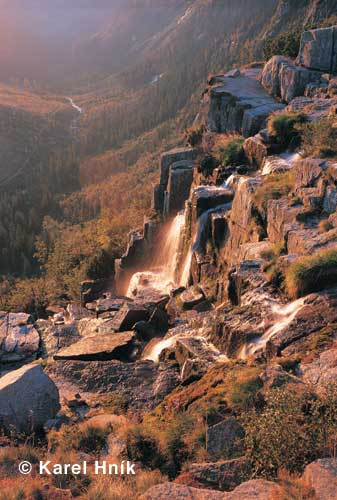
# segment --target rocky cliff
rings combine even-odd
[[[36,321],[28,315],[0,314],[0,367],[5,374],[0,381],[0,398],[30,384],[36,400],[31,407],[26,398],[14,400],[9,409],[0,410],[0,424],[7,435],[12,427],[21,432],[32,417],[36,430],[53,431],[53,445],[63,450],[68,430],[96,419],[95,444],[82,434],[72,442],[76,453],[117,456],[135,461],[141,475],[157,469],[172,481],[168,483],[163,476],[129,498],[158,499],[192,498],[233,500],[299,498],[336,499],[337,475],[334,453],[336,448],[337,298],[337,171],[333,139],[337,103],[335,67],[335,27],[304,32],[297,61],[276,55],[264,65],[238,69],[210,77],[204,93],[198,123],[199,140],[163,153],[160,162],[160,181],[154,188],[152,214],[142,228],[131,234],[127,251],[117,264],[116,285],[119,293],[96,294],[92,283],[83,284],[82,306],[70,305],[47,320]],[[37,358],[49,359],[44,374],[38,364],[18,367]],[[41,410],[49,392],[51,413]],[[58,413],[58,388],[62,405]],[[113,427],[101,427],[108,420]],[[319,134],[319,150],[314,149]],[[20,411],[20,421],[12,417]]]

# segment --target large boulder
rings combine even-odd
[[[256,134],[264,127],[267,117],[274,112],[283,109],[283,105],[277,102],[271,97],[267,93],[260,84],[257,78],[259,74],[259,70],[247,70],[235,78],[223,76],[222,83],[210,88],[208,93],[205,98],[208,109],[208,114],[206,120],[207,126],[210,131],[219,133],[232,132],[236,132],[241,134],[245,137],[249,137]]]
[[[307,85],[313,83],[319,83],[321,78],[321,73],[316,71],[309,70],[300,66],[295,65],[289,58],[281,56],[273,56],[265,65],[262,73],[261,80],[262,85],[273,97],[280,98],[285,102],[288,103],[298,96],[303,96]]]
[[[297,59],[297,63],[309,68],[329,73],[333,73],[337,71],[337,43],[336,39],[337,31],[337,26],[333,26],[331,27],[311,30],[303,32],[299,54]]]
[[[35,359],[37,353],[39,349],[40,341],[40,336],[33,323],[32,317],[28,314],[22,313],[12,313],[0,312],[0,363],[12,363]]]
[[[226,500],[227,498],[226,494],[218,491],[206,490],[188,487],[189,486],[170,483],[164,483],[152,487],[143,495],[140,498],[140,500]]]
[[[208,428],[207,432],[206,445],[207,452],[213,455],[218,455],[220,452],[222,457],[229,457],[235,452],[241,451],[241,445],[240,441],[243,436],[243,428],[234,417],[230,417],[225,420]]]
[[[303,478],[306,483],[315,490],[317,500],[336,500],[337,490],[337,461],[334,459],[322,459],[314,462],[307,466],[304,473]]]
[[[42,429],[46,421],[54,417],[60,409],[59,398],[59,394],[56,386],[52,380],[44,372],[40,365],[29,364],[0,378],[0,428],[2,427],[8,431],[15,429],[16,431],[26,433]]]
[[[121,333],[100,333],[93,336],[84,338],[68,347],[65,348],[57,352],[54,356],[54,360],[71,360],[94,361],[100,361],[116,359],[119,360],[127,361],[131,355],[134,347],[134,342],[137,335],[133,332],[125,332]]]
[[[128,331],[132,329],[137,322],[142,321],[146,321],[150,318],[150,313],[148,309],[143,305],[139,303],[125,303],[123,307],[118,311],[114,318],[110,321],[105,322],[100,329],[102,332],[113,331],[119,332]]]
[[[301,364],[300,367],[305,383],[309,384],[317,388],[323,388],[328,385],[334,383],[337,379],[337,347],[328,350],[321,353],[318,358],[307,364]]]
[[[242,484],[235,489],[235,490],[224,497],[224,500],[281,500],[282,498],[286,498],[285,493],[281,487],[275,483],[260,479],[258,480],[252,480]]]
[[[233,489],[244,481],[248,479],[251,471],[250,466],[247,460],[243,458],[236,459],[218,462],[212,462],[192,464],[188,467],[188,472],[192,481],[196,481],[206,488],[214,488],[223,491],[229,491]]]

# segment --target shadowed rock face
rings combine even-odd
[[[277,102],[266,92],[257,79],[259,75],[259,71],[249,70],[244,73],[234,78],[233,77],[219,76],[216,86],[210,88],[207,98],[209,102],[209,108],[207,118],[207,125],[210,131],[219,133],[228,132],[236,132],[241,134],[246,138],[258,133],[263,126],[268,115],[275,111],[283,109],[283,105]]]
[[[36,355],[39,349],[40,339],[40,335],[32,323],[33,321],[29,314],[21,313],[10,313],[0,312],[0,363],[9,363],[18,362],[31,359]]]
[[[40,430],[46,421],[54,417],[60,408],[58,390],[54,383],[44,372],[40,365],[27,365],[17,370],[12,372],[4,376],[0,379],[0,428],[3,427],[8,430],[14,428],[19,432],[30,432]]]
[[[114,359],[127,361],[132,352],[134,340],[136,336],[134,332],[126,332],[122,333],[100,333],[94,336],[84,338],[68,347],[57,352],[54,356],[54,360],[81,360],[85,361],[106,360],[110,360]]]

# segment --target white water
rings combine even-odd
[[[182,339],[186,339],[192,336],[187,333],[183,332],[164,339],[160,340],[153,345],[147,350],[145,350],[143,354],[142,359],[147,360],[151,360],[158,364],[160,355],[163,350],[167,349],[174,348],[178,340]],[[228,357],[220,353],[220,352],[214,345],[207,341],[207,339],[204,335],[205,333],[202,328],[197,331],[193,330],[193,340],[199,341],[202,346],[202,350],[205,356],[210,360],[217,362],[228,362]]]
[[[127,296],[132,298],[141,293],[146,293],[146,291],[155,291],[163,293],[169,293],[176,284],[175,273],[177,262],[180,239],[185,219],[183,214],[178,214],[173,220],[166,235],[163,246],[160,250],[160,254],[156,258],[152,267],[145,271],[136,273],[131,278],[127,293]]]
[[[272,156],[266,159],[263,165],[262,170],[262,175],[268,175],[272,173],[276,169],[279,171],[283,170],[285,171],[291,169],[293,165],[297,160],[301,158],[300,154],[296,153],[284,153],[278,156]]]
[[[286,305],[282,305],[275,303],[272,304],[271,308],[275,318],[274,324],[259,338],[253,340],[243,347],[238,357],[243,360],[261,350],[265,348],[268,341],[274,337],[278,333],[282,331],[291,324],[303,307],[305,303],[305,298],[302,298]]]
[[[180,286],[184,286],[187,287],[189,279],[193,253],[191,248],[190,247],[187,254],[185,259],[181,276],[180,281]]]
[[[68,97],[68,99],[72,107],[81,114],[83,113],[83,109],[77,105],[75,103],[72,98]]]

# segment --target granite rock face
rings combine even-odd
[[[297,59],[297,63],[305,67],[329,73],[333,73],[337,71],[337,26],[332,26],[332,27],[317,29],[306,31],[302,35],[300,51]]]
[[[44,372],[40,365],[34,365],[30,364],[4,375],[0,380],[0,428],[4,427],[7,431],[13,428],[20,432],[28,432],[40,430],[46,421],[54,417],[60,409],[58,390],[54,383]]]
[[[247,461],[243,458],[238,458],[238,459],[216,462],[212,462],[191,464],[188,469],[188,472],[192,480],[198,482],[204,487],[209,487],[218,489],[222,491],[230,491],[249,478],[250,467]]]
[[[166,152],[162,154],[160,162],[160,183],[154,187],[152,204],[152,208],[159,213],[163,213],[166,217],[176,215],[179,211],[183,209],[185,201],[188,197],[193,178],[193,164],[195,153],[191,147],[177,148]]]
[[[274,97],[280,99],[284,102],[288,103],[298,96],[303,96],[307,85],[314,83],[319,83],[321,79],[321,72],[310,70],[294,64],[289,58],[282,56],[273,56],[266,64],[264,67],[261,78],[261,83],[268,93]]]
[[[29,314],[21,313],[12,313],[0,312],[0,363],[10,363],[21,362],[27,360],[32,360],[36,356],[39,349],[40,341],[40,336],[37,330],[33,324],[33,319]]]
[[[60,350],[54,356],[54,360],[76,360],[89,361],[110,360],[114,359],[127,361],[132,353],[134,341],[136,336],[134,332],[125,332],[123,333],[99,333],[96,335],[84,338],[68,347]]]
[[[245,137],[249,137],[257,134],[264,125],[267,117],[274,112],[283,109],[283,105],[277,102],[266,92],[257,79],[259,71],[249,70],[234,78],[223,76],[222,81],[222,85],[218,83],[209,89],[208,93],[205,99],[208,106],[208,113],[206,119],[208,129],[212,132],[222,133],[227,132],[240,133]]]
[[[304,481],[313,488],[317,496],[316,495],[317,500],[336,500],[337,484],[337,464],[336,460],[330,459],[321,459],[312,463],[306,467],[303,477]]]

